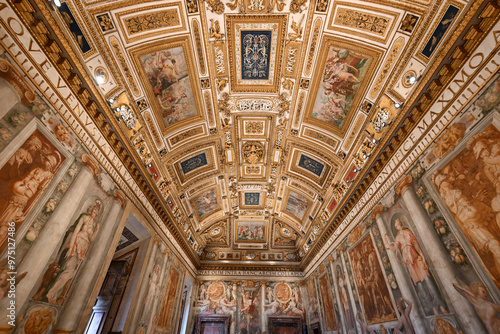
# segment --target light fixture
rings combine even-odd
[[[353,170],[354,173],[357,173],[358,171],[355,167]]]
[[[97,75],[95,78],[98,85],[101,85],[105,83],[105,77],[102,75]]]
[[[373,138],[372,138],[371,142],[374,144],[375,144],[379,141],[377,139]]]
[[[54,4],[58,7],[62,6],[61,5],[61,4],[60,0],[54,0]]]
[[[398,102],[394,104],[394,106],[397,110],[398,109],[402,107],[404,103],[400,103]]]
[[[115,101],[114,98],[110,98],[109,100],[108,98],[108,103],[110,104],[114,104]]]
[[[351,183],[354,181],[352,179],[349,179],[345,181],[350,184]]]
[[[417,78],[416,77],[412,75],[412,76],[409,77],[408,81],[412,86],[417,80]]]
[[[146,166],[149,168],[153,167],[152,166],[152,164],[150,163]]]

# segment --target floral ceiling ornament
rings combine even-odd
[[[206,3],[210,6],[210,10],[220,15],[224,13],[224,4],[219,0],[205,0]]]
[[[290,12],[295,13],[300,13],[307,8],[306,6],[307,0],[292,0],[291,4],[290,5]],[[301,7],[305,6],[304,7],[304,8]]]

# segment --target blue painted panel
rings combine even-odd
[[[269,80],[269,68],[271,48],[270,49],[271,43],[272,31],[241,31],[241,38],[242,70],[241,77],[245,80]]]
[[[457,7],[450,5],[447,10],[440,22],[437,26],[432,35],[429,39],[422,52],[422,54],[428,58],[430,58],[446,32],[449,28],[455,17],[459,11]]]
[[[80,48],[82,53],[85,53],[91,50],[91,48],[83,33],[66,2],[62,2],[60,7],[57,7],[60,13],[68,28],[74,37],[76,42]]]
[[[198,155],[181,162],[181,167],[184,174],[186,174],[202,166],[207,165],[207,161],[206,154],[202,153]]]
[[[301,155],[299,162],[299,166],[306,169],[315,174],[318,176],[321,176],[321,174],[324,168],[323,164],[315,160],[304,155]]]
[[[260,195],[260,193],[245,193],[244,200],[245,198],[245,205],[254,206],[259,205]]]

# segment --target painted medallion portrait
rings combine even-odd
[[[179,46],[151,53],[140,57],[140,61],[150,85],[154,96],[158,102],[159,112],[166,126],[170,125],[188,118],[197,115],[194,99],[183,47]]]
[[[9,223],[14,222],[17,230],[20,227],[33,207],[38,201],[52,180],[59,170],[65,158],[55,147],[39,130],[35,130],[22,146],[17,149],[6,163],[0,170],[0,253],[6,247],[7,241]]]

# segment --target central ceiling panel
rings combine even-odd
[[[254,92],[277,93],[279,89],[281,73],[281,63],[287,15],[226,15],[226,21],[227,37],[229,48],[229,60],[230,70],[231,92],[241,92],[243,93]]]

